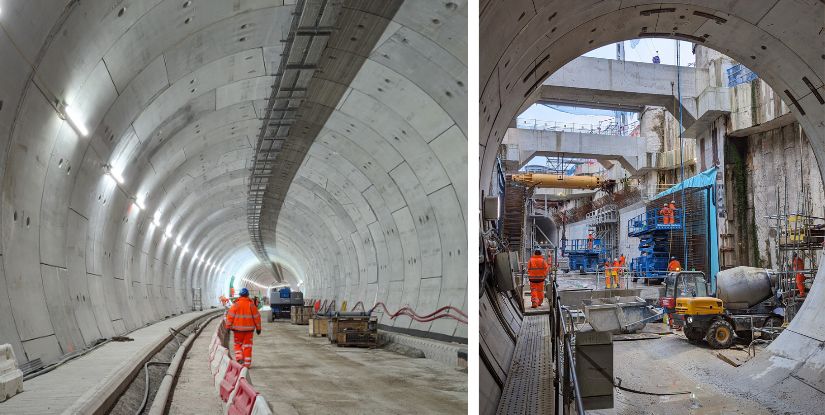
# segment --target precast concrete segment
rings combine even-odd
[[[456,102],[466,98],[466,56],[461,48],[466,39],[459,28],[466,24],[466,3],[460,2],[415,1],[403,3],[317,135],[288,189],[275,231],[275,250],[285,255],[312,261],[305,274],[305,296],[370,305],[382,300],[392,311],[407,305],[423,314],[448,304],[466,310],[466,169],[466,108]],[[381,324],[393,329],[465,339],[467,327],[449,318],[421,324],[403,315],[393,320],[381,315]]]

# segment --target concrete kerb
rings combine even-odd
[[[443,363],[452,367],[462,367],[460,355],[463,351],[465,357],[468,350],[467,345],[455,343],[450,343],[397,333],[383,331],[379,331],[379,343],[395,343],[417,349],[423,352],[425,357]]]
[[[161,350],[166,344],[174,338],[175,334],[171,333],[153,343],[147,345],[127,361],[103,383],[92,389],[76,400],[74,404],[65,411],[67,413],[104,414],[112,407],[134,378],[140,371],[145,363]],[[180,324],[176,329],[179,331],[199,319],[217,310],[210,310],[198,313],[188,320]]]

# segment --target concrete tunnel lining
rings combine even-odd
[[[825,107],[816,94],[825,96],[825,54],[825,34],[821,30],[825,4],[816,1],[798,2],[784,0],[742,3],[694,0],[662,2],[574,1],[555,0],[551,1],[509,3],[489,1],[482,3],[481,10],[480,101],[480,189],[485,192],[490,190],[495,157],[505,132],[518,111],[542,82],[566,63],[589,51],[608,44],[640,37],[641,33],[655,33],[660,38],[703,39],[702,44],[731,57],[754,71],[781,95],[809,138],[821,175],[825,178]],[[783,392],[820,399],[825,386],[821,374],[824,360],[825,331],[817,319],[825,305],[825,282],[821,277],[816,279],[809,298],[788,328],[768,349],[768,353],[743,368],[766,388],[780,383]],[[803,383],[810,388],[798,389]]]
[[[227,287],[229,270],[238,270],[239,285],[273,285],[276,278],[255,264],[246,223],[246,181],[262,113],[294,6],[273,0],[185,3],[166,0],[139,0],[115,9],[102,0],[67,3],[58,9],[45,0],[4,4],[2,23],[27,59],[21,59],[4,33],[0,34],[0,52],[5,52],[0,132],[5,150],[0,158],[3,179],[0,224],[2,231],[0,294],[0,336],[12,344],[21,362],[40,358],[46,363],[105,338],[191,309],[193,287],[201,288],[204,305],[214,304]],[[404,1],[327,123],[289,188],[275,234],[273,257],[294,287],[301,281],[307,296],[365,303],[384,301],[391,310],[407,304],[424,313],[446,304],[466,309],[466,247],[467,21],[467,2]],[[453,322],[415,323],[404,317],[392,321],[384,317],[382,325],[446,336],[461,341],[467,337],[466,327]],[[33,83],[77,109],[91,134],[81,138],[67,121],[61,119]],[[126,180],[119,185],[103,171],[108,163]],[[48,313],[26,313],[29,304],[48,304]],[[152,225],[153,213],[160,211],[159,227]],[[172,238],[162,237],[170,223]],[[26,60],[36,65],[35,79]],[[134,208],[138,199],[146,209]]]

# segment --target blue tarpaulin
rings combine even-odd
[[[739,84],[750,82],[758,77],[755,73],[747,68],[741,64],[737,64],[727,69],[728,83],[727,87],[733,87]]]
[[[718,169],[714,167],[690,178],[660,193],[656,197],[657,199],[661,197],[676,193],[685,188],[700,188],[711,187],[710,197],[710,211],[708,212],[710,223],[710,233],[708,236],[708,242],[710,246],[710,274],[711,288],[715,293],[715,279],[716,275],[719,271],[719,257],[718,238],[716,196],[716,181]]]

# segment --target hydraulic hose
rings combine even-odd
[[[139,408],[135,413],[136,415],[140,415],[143,411],[145,407],[148,400],[149,392],[149,374],[148,365],[169,365],[173,362],[165,362],[149,361],[144,364],[145,380],[145,389],[143,399],[141,404]]]
[[[401,315],[405,315],[418,322],[428,322],[443,318],[450,318],[458,321],[464,324],[468,324],[467,318],[467,314],[460,310],[452,306],[445,306],[438,309],[432,313],[425,315],[418,315],[414,310],[407,306],[403,307],[394,313],[391,313],[383,302],[378,302],[369,312],[371,315],[376,309],[380,307],[389,315],[390,319],[394,319]],[[462,317],[451,314],[450,311],[454,311]],[[439,314],[439,313],[446,312],[447,313]]]

